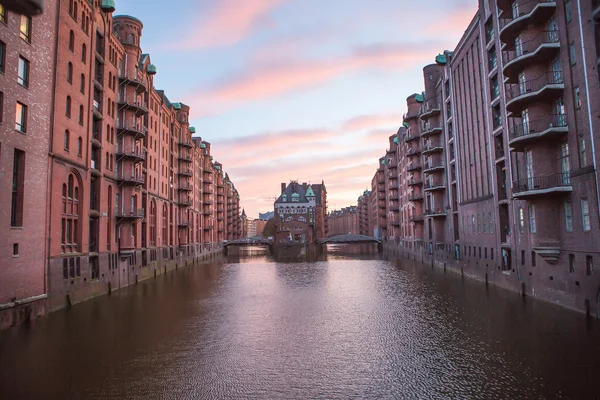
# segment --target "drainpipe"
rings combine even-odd
[[[586,89],[586,100],[588,112],[588,117],[590,129],[591,144],[592,158],[593,162],[595,179],[596,187],[597,205],[600,204],[600,197],[597,165],[596,161],[594,137],[594,133],[591,114],[589,83],[587,71],[586,57],[585,48],[585,43],[583,33],[581,6],[581,0],[577,0],[578,11],[579,29],[581,41],[582,51],[582,57],[584,72],[584,78]],[[600,207],[597,207],[599,215],[600,217]]]
[[[56,104],[55,97],[55,91],[57,76],[58,53],[60,20],[60,12],[62,0],[58,0],[56,8],[56,21],[55,44],[55,51],[53,63],[53,67],[54,75],[52,79],[52,87],[51,104],[50,108],[51,112],[50,119],[50,123],[48,153],[49,154],[48,161],[49,164],[47,182],[47,197],[46,195],[47,209],[46,224],[47,230],[45,270],[44,291],[48,296],[49,286],[49,275],[50,249],[51,239],[50,232],[52,232],[52,219],[50,218],[52,207],[52,196],[53,158],[52,153],[55,113],[55,108]]]

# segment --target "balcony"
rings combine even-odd
[[[593,19],[596,21],[600,21],[600,1],[595,0],[593,1],[592,2],[592,11]]]
[[[180,147],[191,148],[193,148],[194,145],[192,141],[185,139],[181,140],[180,140],[178,144]]]
[[[422,152],[421,151],[419,147],[411,147],[406,153],[407,156],[411,156],[418,155]]]
[[[429,137],[433,135],[436,135],[441,134],[442,130],[443,129],[439,126],[435,127],[429,127],[421,133],[421,137]]]
[[[420,116],[421,120],[426,120],[430,118],[431,117],[439,115],[441,111],[439,106],[437,102],[433,101],[429,101],[422,105],[421,112],[422,112]]]
[[[427,143],[424,147],[422,152],[425,154],[441,152],[443,151],[443,147],[442,144]]]
[[[436,208],[438,209],[427,209],[425,212],[425,216],[429,217],[438,218],[445,218],[447,214],[446,215],[446,211],[440,208]]]
[[[426,162],[424,166],[423,173],[428,173],[436,171],[440,171],[444,170],[445,166],[444,162]]]
[[[503,72],[506,78],[505,83],[518,83],[518,76],[520,72],[530,65],[535,64],[540,64],[548,61],[556,57],[559,53],[560,47],[558,31],[543,31],[531,40],[517,45],[507,51],[503,51],[503,55],[504,67]]]
[[[421,163],[409,163],[407,167],[407,171],[411,171],[420,170],[422,168],[420,164]]]
[[[531,104],[535,102],[553,102],[555,98],[561,96],[564,90],[564,86],[563,75],[561,71],[551,71],[543,73],[534,79],[528,80],[518,84],[513,84],[506,91],[507,101],[506,108],[509,113],[519,116],[522,110],[526,109]]]
[[[568,129],[566,115],[562,114],[551,114],[542,118],[513,126],[509,131],[509,146],[516,151],[524,151],[524,147],[528,146],[534,142],[538,141],[546,143],[549,141],[558,139],[563,137],[568,133]]]
[[[92,157],[90,165],[91,169],[90,171],[92,176],[96,177],[100,176],[100,163],[93,158]]]
[[[142,208],[136,208],[124,209],[116,208],[115,212],[115,216],[118,218],[125,219],[140,219],[144,218],[145,214],[145,210]]]
[[[209,225],[205,225],[203,228],[203,230],[207,231],[213,229],[214,227],[214,225],[212,224],[207,224]]]
[[[412,222],[423,222],[424,220],[424,215],[422,214],[417,214],[410,217],[409,216],[409,221]]]
[[[545,196],[553,194],[558,195],[572,191],[571,181],[569,172],[562,172],[553,174],[527,178],[513,182],[513,197],[516,199],[525,199],[534,198],[540,196]]]
[[[403,121],[411,121],[409,120],[415,119],[419,117],[419,115],[418,111],[409,111],[403,115]]]
[[[192,204],[192,200],[190,199],[185,199],[185,198],[179,201],[178,200],[178,205],[184,207],[190,207]]]
[[[427,191],[432,191],[445,190],[446,186],[444,182],[425,182],[424,186],[424,190]]]
[[[142,93],[147,90],[147,86],[144,80],[140,78],[137,74],[124,73],[119,76],[119,83],[134,87],[138,93]]]
[[[116,179],[119,182],[127,184],[140,185],[144,184],[145,180],[145,174],[136,174],[126,173],[122,171],[117,174]]]
[[[423,183],[421,179],[411,179],[407,182],[408,186],[414,186],[421,185]]]
[[[192,158],[190,154],[188,154],[185,152],[180,152],[178,157],[179,161],[190,162],[192,162]]]
[[[189,221],[181,221],[178,223],[178,227],[181,229],[185,229],[191,226],[191,222]]]
[[[421,194],[413,194],[408,197],[408,200],[412,202],[421,201],[423,200],[423,195]]]
[[[145,137],[147,133],[147,127],[137,124],[133,124],[119,123],[117,125],[117,134],[119,135],[124,134],[133,136],[137,140]]]
[[[92,111],[93,117],[97,120],[101,120],[103,116],[102,113],[103,108],[102,107],[102,102],[98,101],[95,99],[94,98],[93,103]]]
[[[212,215],[213,211],[213,209],[209,207],[204,207],[203,211],[203,215]]]
[[[378,184],[377,190],[378,188],[378,192],[385,192],[386,190],[385,185],[381,184],[379,186]]]
[[[407,143],[411,142],[411,141],[419,139],[419,136],[415,135],[412,135],[406,134],[404,138],[404,141]]]
[[[118,158],[124,158],[133,160],[134,163],[144,161],[146,158],[146,151],[144,150],[133,147],[121,146],[117,146],[116,154]]]
[[[500,35],[500,40],[505,43],[513,43],[516,37],[526,26],[530,25],[534,26],[546,21],[556,12],[556,1],[552,0],[519,0],[513,3],[510,11],[503,13],[499,23]]]
[[[184,176],[191,177],[193,174],[191,169],[189,168],[182,168],[178,170],[178,175],[180,176]]]
[[[147,114],[148,112],[147,104],[143,101],[132,98],[132,96],[119,96],[117,100],[118,105],[120,110],[123,108],[133,112],[137,116],[141,116]]]
[[[180,184],[177,188],[178,191],[192,191],[193,189],[193,185],[187,182],[186,183]]]

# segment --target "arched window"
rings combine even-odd
[[[71,97],[69,96],[67,96],[66,100],[66,104],[65,108],[66,116],[69,117],[71,116]]]
[[[108,84],[110,89],[112,89],[112,72],[109,72]]]
[[[114,159],[113,158],[113,154],[110,154],[110,170],[113,171],[113,163]]]
[[[79,124],[82,125],[84,124],[84,109],[83,105],[80,105],[79,112]]]
[[[63,184],[63,194],[62,198],[63,202],[63,211],[61,220],[61,251],[64,253],[73,253],[80,252],[79,228],[80,202],[80,185],[79,180],[75,178],[74,174],[70,173],[67,180],[67,185]]]
[[[166,204],[163,205],[162,222],[162,245],[164,246],[168,246],[168,212]]]
[[[73,30],[71,30],[69,36],[69,50],[73,52],[74,50],[74,44],[75,38]]]
[[[69,15],[73,16],[74,0],[69,0]]]
[[[77,141],[77,154],[80,158],[82,155],[82,139],[80,136]]]
[[[108,170],[109,168],[109,154],[110,153],[106,152],[105,161],[105,169]]]
[[[106,129],[106,138],[107,142],[110,142],[110,126],[111,125],[107,124]]]
[[[108,185],[108,208],[107,229],[107,249],[110,250],[111,248],[111,239],[112,225],[111,227],[112,221],[112,186]]]
[[[69,62],[67,68],[67,81],[70,83],[72,83],[73,70],[73,66],[71,62]]]
[[[89,32],[89,16],[86,16],[85,21],[85,31],[87,35]]]
[[[64,134],[64,150],[68,152],[70,147],[70,134],[69,130],[66,130]]]
[[[111,141],[109,142],[114,143],[114,128],[111,127]]]
[[[130,33],[129,36],[129,43],[132,44],[136,44],[135,39],[135,37],[133,33]]]
[[[86,64],[87,58],[87,48],[85,43],[83,43],[82,46],[82,54],[81,59],[84,64]]]
[[[81,16],[81,29],[85,31],[85,13],[82,9]]]
[[[84,94],[85,92],[85,76],[82,72],[80,79],[80,92]]]
[[[72,15],[75,20],[76,21],[77,21],[78,7],[78,5],[76,1],[75,0],[73,9],[73,13]]]
[[[116,77],[113,76],[113,91],[116,90]]]

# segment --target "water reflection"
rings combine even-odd
[[[249,250],[206,265],[186,268],[99,299],[95,299],[37,321],[32,327],[22,327],[0,333],[0,399],[92,399],[301,398],[458,398],[483,399],[596,398],[599,391],[600,358],[598,324],[587,325],[583,316],[532,300],[523,302],[520,296],[411,262],[384,259],[378,254],[353,257],[351,247],[333,247],[310,262],[276,260],[271,254]]]

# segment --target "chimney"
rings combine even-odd
[[[287,185],[285,184],[287,183],[281,183],[281,193],[283,194],[285,191]]]
[[[306,182],[305,181],[302,185],[305,192],[307,190],[307,186],[308,186]]]

